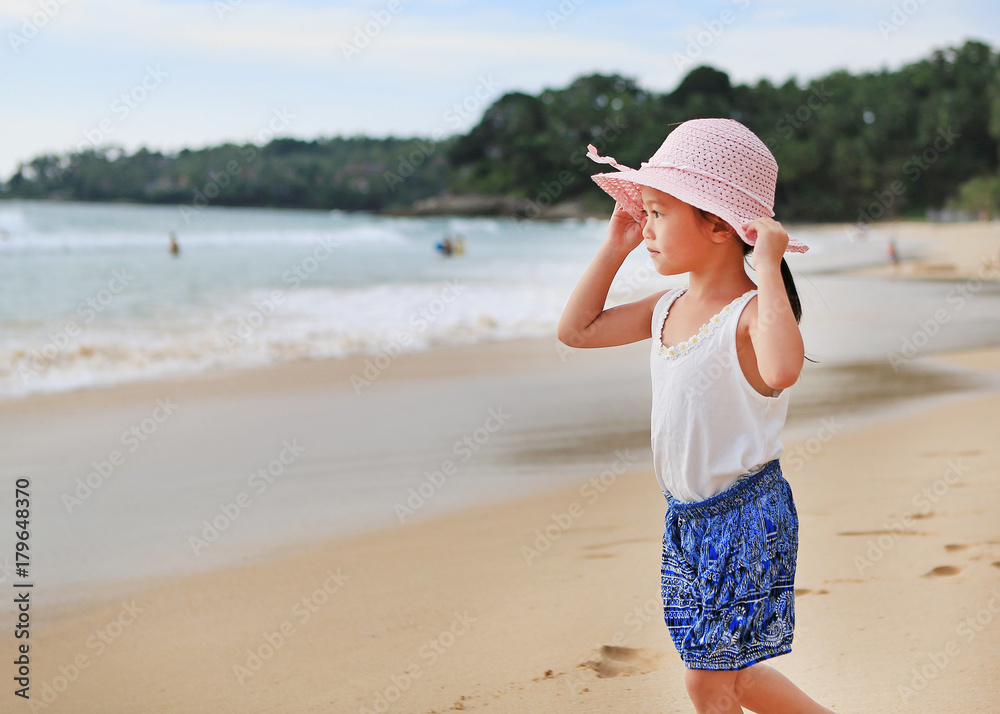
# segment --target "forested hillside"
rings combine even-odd
[[[776,212],[786,220],[857,220],[887,216],[921,216],[927,208],[951,206],[972,212],[1000,212],[998,166],[1000,135],[1000,56],[984,43],[970,42],[961,47],[942,50],[899,70],[858,74],[838,72],[803,83],[733,85],[726,74],[710,67],[695,67],[671,93],[652,93],[625,77],[596,75],[579,78],[563,89],[547,89],[536,96],[512,92],[498,99],[469,133],[443,139],[340,137],[305,141],[280,137],[263,146],[230,145],[166,155],[142,149],[130,155],[114,147],[95,147],[64,155],[38,157],[21,167],[0,189],[0,196],[81,200],[369,210],[398,209],[435,195],[473,193],[520,197],[543,207],[570,199],[599,210],[608,210],[607,201],[588,176],[610,168],[584,159],[587,143],[635,168],[655,151],[673,124],[695,117],[733,117],[748,125],[770,146],[780,166]]]

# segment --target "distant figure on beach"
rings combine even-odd
[[[442,241],[435,246],[437,250],[446,256],[451,256],[454,249],[450,237],[445,236]]]
[[[898,248],[894,238],[890,238],[888,244],[888,256],[890,261],[894,268],[898,267],[899,261]]]
[[[170,245],[169,249],[172,256],[179,256],[180,252],[180,248],[176,238],[176,234],[173,232],[171,232],[169,237]]]
[[[465,247],[464,238],[458,235],[455,240],[454,247],[454,254],[459,256],[464,255],[465,251]]]
[[[616,200],[606,237],[570,297],[558,325],[557,339],[574,348],[612,347],[651,338],[652,426],[653,471],[666,501],[661,569],[661,597],[666,626],[685,667],[685,686],[698,713],[740,714],[744,707],[756,712],[832,713],[763,661],[790,652],[795,618],[795,580],[799,523],[791,487],[782,475],[780,433],[784,424],[792,386],[798,381],[805,355],[800,329],[801,303],[783,253],[809,250],[771,217],[778,165],[766,145],[744,125],[732,119],[697,119],[680,123],[641,169],[629,168],[589,147],[589,158],[617,169],[592,178]],[[605,309],[610,286],[630,252],[644,244],[659,275],[688,275],[688,284]],[[751,253],[756,283],[745,270],[745,260]]]

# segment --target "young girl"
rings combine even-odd
[[[635,171],[591,150],[590,158],[618,169],[592,178],[617,201],[605,241],[572,294],[559,323],[558,336],[563,343],[579,348],[621,345],[652,337],[651,366],[653,397],[651,439],[655,474],[667,502],[662,554],[661,587],[666,625],[686,667],[686,688],[698,713],[763,712],[829,712],[763,661],[790,651],[794,624],[794,578],[797,552],[798,518],[789,485],[782,476],[779,460],[784,448],[777,438],[785,420],[790,388],[798,379],[805,356],[798,324],[802,309],[783,253],[809,250],[771,218],[778,167],[768,148],[749,129],[733,119],[698,119],[679,124],[649,161]],[[689,274],[688,285],[604,310],[610,284],[628,254],[642,242],[660,275]],[[752,252],[756,285],[744,267],[745,257]]]

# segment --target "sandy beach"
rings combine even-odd
[[[0,404],[5,468],[37,482],[35,537],[53,556],[63,543],[77,556],[38,577],[31,623],[31,702],[4,693],[2,711],[143,712],[689,712],[680,663],[662,620],[658,575],[664,506],[648,455],[648,343],[596,351],[567,351],[550,338],[471,345],[400,356],[359,398],[350,377],[364,372],[366,357],[314,361],[9,400]],[[792,653],[772,662],[809,693],[837,712],[994,712],[1000,674],[1000,347],[921,352],[898,368],[887,367],[879,344],[868,361],[809,365],[793,394],[781,461],[800,515],[796,634]],[[81,465],[110,458],[120,432],[148,419],[155,433],[106,482],[71,508],[64,503]],[[890,281],[856,271],[835,296],[869,290],[829,323],[843,322]],[[412,460],[413,478],[366,483],[348,478],[352,470],[390,474]],[[385,491],[377,513],[350,510],[367,488]],[[243,494],[232,484],[272,462],[280,467]],[[203,530],[235,502],[243,510],[213,538]],[[814,278],[799,287],[834,301],[834,283]],[[0,607],[0,624],[11,633],[15,615]],[[836,355],[829,338],[816,342],[818,353]],[[975,263],[953,259],[966,281]],[[997,335],[976,335],[977,344],[997,345]],[[462,443],[476,455],[463,462]],[[983,232],[973,254],[991,239]]]
[[[852,274],[893,278],[913,278],[923,280],[954,280],[995,281],[1000,279],[1000,224],[994,221],[965,222],[956,224],[906,221],[878,223],[877,230],[887,238],[895,239],[900,258],[899,265],[888,263],[851,270]],[[857,226],[844,226],[845,231],[856,231]]]
[[[600,471],[580,474],[577,484],[503,503],[465,509],[385,530],[288,549],[252,562],[197,574],[117,584],[84,606],[39,613],[32,634],[34,708],[54,712],[441,712],[455,710],[512,712],[689,711],[679,663],[661,619],[657,577],[664,503],[650,470],[626,470],[631,453],[626,448]],[[801,515],[796,637],[793,652],[775,665],[838,712],[989,711],[997,691],[1000,602],[1000,451],[995,436],[1000,394],[985,392],[928,398],[908,414],[855,424],[831,418],[817,423],[811,436],[787,442],[783,463]],[[1000,370],[1000,349],[961,352],[938,360],[969,368]],[[28,703],[4,710],[30,711]]]
[[[635,24],[620,3],[324,2],[6,0],[2,2],[8,107],[0,165],[0,714],[743,714],[803,714],[812,707],[839,714],[1000,714],[1000,2],[740,2],[644,4]],[[720,481],[748,486],[708,504],[677,505]],[[772,507],[755,498],[753,475],[784,477]],[[750,671],[692,672],[686,663]]]

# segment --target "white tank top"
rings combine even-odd
[[[741,369],[736,348],[737,325],[743,309],[758,290],[752,289],[734,300],[714,316],[689,339],[673,347],[663,347],[662,330],[672,302],[688,289],[684,286],[665,292],[653,310],[651,364],[652,398],[651,440],[655,474],[660,487],[680,501],[696,501],[708,498],[724,490],[744,474],[757,470],[783,453],[783,446],[777,437],[785,421],[789,397],[788,389],[775,390],[772,397],[762,395],[751,386]]]

